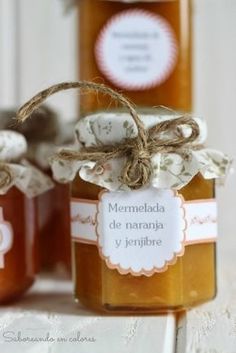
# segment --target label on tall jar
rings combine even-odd
[[[116,86],[128,90],[146,90],[159,85],[168,79],[176,66],[178,55],[178,47],[175,33],[168,21],[163,17],[146,10],[138,9],[128,9],[130,10],[122,11],[115,15],[108,21],[99,34],[95,46],[95,55],[97,64],[100,70],[107,79]]]

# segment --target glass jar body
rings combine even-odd
[[[54,181],[55,185],[54,188],[37,197],[39,223],[40,237],[40,262],[43,269],[48,271],[60,268],[69,272],[71,271],[71,253],[70,230],[70,215],[69,204],[70,196],[69,185],[60,184]]]
[[[154,274],[150,277],[144,276],[134,276],[130,274],[122,275],[115,269],[109,269],[104,260],[101,259],[97,246],[73,241],[73,264],[75,284],[75,297],[83,304],[90,308],[103,311],[122,313],[152,313],[163,312],[171,310],[181,310],[206,301],[212,299],[216,293],[215,242],[188,245],[185,248],[184,255],[178,258],[175,264],[169,265],[166,271]],[[205,180],[198,174],[189,184],[179,191],[186,201],[195,200],[210,199],[214,197],[214,182],[211,180]],[[86,183],[78,177],[72,188],[72,197],[93,200],[97,200],[101,189],[94,185]]]
[[[164,105],[180,111],[188,111],[192,110],[191,55],[191,0],[161,1],[137,1],[133,2],[97,0],[79,1],[79,36],[80,80],[93,80],[107,84],[112,87],[120,90],[138,106],[151,106]],[[152,50],[152,42],[147,42],[152,34],[152,26],[149,32],[148,19],[153,17],[163,25],[156,29],[157,37],[163,35],[163,43],[170,38],[175,45],[175,50],[167,55],[166,62],[169,56],[174,55],[168,64],[163,61],[163,68],[160,72],[160,78],[154,82],[140,83],[133,87],[123,86],[121,80],[122,74],[115,80],[116,72],[127,70],[127,78],[131,71],[137,69],[137,75],[142,70],[148,72],[152,59],[156,67],[155,61],[159,58],[152,57],[153,51],[162,50],[162,46],[155,48],[155,42]],[[111,26],[125,14],[132,20],[133,13],[143,14],[148,24],[143,28],[129,28],[118,38],[114,38],[116,45],[114,49],[111,41],[109,53],[114,55],[114,70],[113,74],[107,74],[108,68],[101,66],[108,61],[102,57],[101,50],[96,50],[101,36],[108,33],[112,35],[116,33],[116,28]],[[112,105],[111,99],[103,96],[98,99],[96,94],[90,92],[80,97],[82,113],[92,112],[97,109],[102,109]],[[167,37],[161,30],[166,27]],[[131,64],[124,68],[122,62]],[[137,76],[132,76],[131,84]],[[142,66],[135,63],[143,62]],[[121,25],[120,31],[124,28],[120,21]],[[154,71],[152,77],[156,77]],[[139,34],[139,30],[144,31]]]
[[[16,299],[22,295],[33,283],[38,266],[38,255],[39,251],[38,244],[38,234],[36,204],[35,198],[29,199],[24,194],[14,187],[12,187],[7,193],[6,195],[0,195],[0,208],[2,216],[1,225],[6,223],[11,234],[6,234],[4,229],[1,237],[11,237],[9,248],[3,256],[0,271],[0,303],[6,303]]]

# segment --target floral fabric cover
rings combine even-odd
[[[20,134],[14,131],[2,130],[0,134],[0,195],[6,194],[11,187],[15,186],[28,197],[31,198],[43,193],[49,190],[55,186],[51,178],[46,175],[23,158],[27,151],[27,143],[24,137]],[[11,177],[8,182],[1,183],[6,177],[6,169],[9,170]]]
[[[176,153],[158,153],[152,156],[153,175],[151,181],[151,186],[158,188],[175,189],[177,190],[188,184],[195,175],[199,173],[206,179],[224,178],[230,166],[231,162],[229,158],[221,152],[214,149],[204,148],[190,150],[190,154],[188,160],[181,155]],[[133,138],[137,136],[137,128],[131,116],[127,113],[110,113],[102,112],[95,114],[89,115],[78,122],[75,129],[76,141],[73,148],[75,151],[82,147],[97,146],[105,144],[111,144],[123,142],[128,138]],[[103,167],[95,169],[95,162],[89,161],[68,161],[57,159],[52,160],[52,168],[55,179],[61,182],[73,181],[78,171],[81,178],[87,182],[94,183],[111,191],[126,190],[130,189],[119,181],[121,173],[126,160],[122,158],[110,160],[103,165]],[[147,129],[162,121],[176,118],[181,115],[169,113],[158,113],[154,115],[146,114],[139,116]],[[204,145],[207,135],[207,129],[205,121],[199,118],[193,118],[198,123],[200,130],[200,135],[195,145]],[[191,132],[187,126],[183,126],[180,131],[187,137]],[[164,137],[171,137],[171,132],[167,131]]]

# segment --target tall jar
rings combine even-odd
[[[142,107],[164,105],[180,111],[192,111],[192,79],[191,48],[192,44],[191,33],[191,0],[122,1],[98,0],[84,0],[79,2],[79,75],[81,80],[89,80],[107,84],[121,91],[137,105]],[[113,102],[108,97],[97,97],[95,93],[88,92],[80,97],[82,114],[112,106]]]
[[[139,116],[146,129],[151,133],[150,140],[155,150],[156,143],[161,145],[160,151],[153,154],[151,162],[153,171],[149,184],[137,189],[122,183],[123,171],[127,169],[126,158],[130,158],[130,152],[123,158],[108,159],[97,167],[92,152],[96,153],[96,147],[107,146],[104,150],[108,150],[114,145],[120,144],[124,147],[128,139],[137,137],[137,127],[128,113],[114,113],[102,112],[90,115],[80,120],[76,127],[76,135],[83,152],[87,147],[91,154],[90,161],[78,156],[78,162],[65,158],[54,161],[53,168],[56,177],[63,180],[75,177],[72,183],[71,222],[73,250],[75,289],[75,298],[87,307],[100,311],[124,313],[155,313],[172,310],[182,310],[212,299],[216,293],[216,255],[217,223],[215,192],[215,179],[224,176],[229,164],[229,158],[220,152],[202,147],[206,137],[206,124],[198,118],[183,121],[181,115],[171,115],[170,112],[157,111]],[[194,128],[199,130],[199,136],[195,138],[190,147],[189,140]],[[187,143],[182,145],[183,150],[176,149],[178,144],[185,136]],[[145,154],[141,153],[138,163],[146,163]],[[159,132],[157,136],[151,131],[155,125]],[[180,121],[172,128],[174,120]],[[170,146],[177,150],[170,152]]]
[[[36,196],[51,188],[50,180],[39,171],[22,158],[26,155],[27,147],[25,138],[17,132],[2,130],[0,133],[0,234],[0,304],[6,303],[16,299],[20,296],[31,286],[34,281],[38,266],[39,243]]]

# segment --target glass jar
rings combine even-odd
[[[96,0],[79,1],[79,41],[80,79],[101,82],[120,90],[138,106],[151,106],[164,105],[180,111],[191,111],[192,103],[191,33],[191,0],[157,1],[118,1]],[[113,106],[113,102],[107,97],[98,97],[92,92],[88,92],[80,97],[82,114]]]
[[[36,202],[37,196],[49,190],[52,186],[51,180],[31,164],[24,158],[27,152],[27,143],[24,136],[15,131],[1,130],[0,133],[0,304],[4,304],[16,299],[20,296],[31,286],[38,271],[39,265],[39,239],[37,203]]]
[[[43,270],[50,271],[58,268],[70,272],[71,270],[71,244],[70,240],[69,201],[69,186],[60,184],[55,181],[54,187],[36,197],[36,203],[39,234],[38,242],[40,251],[37,255],[38,259],[37,264],[37,271]],[[56,149],[55,143],[69,143],[72,138],[72,129],[70,125],[67,125],[66,132],[62,134],[57,114],[48,105],[44,105],[39,109],[32,113],[31,119],[23,124],[13,125],[11,119],[17,113],[11,110],[0,111],[1,123],[0,128],[17,130],[24,135],[28,143],[27,158],[38,168],[49,177],[52,178],[48,160],[50,156]]]
[[[55,174],[63,179],[67,174],[76,175],[71,187],[72,197],[71,208],[72,250],[75,286],[75,298],[87,307],[97,310],[118,313],[155,313],[171,310],[181,310],[212,299],[216,294],[216,238],[217,234],[216,223],[215,178],[224,175],[229,160],[222,153],[205,148],[194,148],[203,144],[206,137],[206,125],[202,119],[193,119],[198,126],[200,133],[187,155],[176,152],[157,154],[152,161],[153,165],[153,174],[150,186],[139,190],[129,190],[121,184],[120,175],[124,161],[119,159],[105,161],[97,170],[94,165],[93,159],[68,166],[68,159],[64,163],[62,159],[58,170],[56,162],[53,169]],[[88,116],[80,120],[76,127],[76,135],[82,148],[91,147],[90,153],[96,150],[95,146],[107,145],[109,149],[112,142],[117,143],[134,137],[136,128],[129,114],[120,112],[100,112]],[[158,113],[154,111],[152,116],[150,113],[139,115],[146,128],[151,130],[155,124],[163,124],[179,118],[168,111]],[[166,130],[164,137],[171,136],[170,142],[176,140],[175,136],[187,136],[192,125],[180,126],[173,130]],[[160,235],[160,244],[166,244],[153,254],[147,247],[151,244],[152,248],[159,246],[154,239]],[[182,241],[183,247],[174,243],[180,226],[184,234]],[[151,204],[164,205],[164,210],[147,211],[146,206]],[[130,211],[133,206],[140,207],[140,201],[145,202],[145,211]],[[182,207],[170,206],[176,196]],[[153,264],[159,256],[164,261],[162,265]],[[116,200],[106,204],[104,200],[104,196],[110,200]],[[182,208],[183,216],[175,216]],[[164,199],[168,193],[172,195],[170,199]],[[131,247],[135,247],[136,252],[132,252]],[[172,223],[174,228],[168,231]],[[184,219],[182,226],[179,219]],[[120,241],[123,245],[120,251]],[[149,198],[145,194],[149,191]]]
[[[231,162],[228,156],[219,151],[204,146],[207,134],[206,125],[203,120],[166,109],[155,110],[151,113],[138,113],[126,98],[108,87],[90,82],[79,81],[72,83],[60,83],[41,92],[20,109],[17,115],[19,121],[26,120],[32,111],[38,106],[53,93],[73,88],[82,88],[102,92],[111,96],[128,109],[129,113],[101,111],[87,116],[79,120],[75,128],[76,141],[73,146],[58,151],[51,160],[52,171],[55,179],[62,183],[72,182],[71,219],[71,229],[73,245],[73,262],[75,286],[75,297],[90,308],[103,311],[122,313],[155,313],[171,310],[180,310],[212,299],[216,294],[215,242],[217,238],[217,225],[216,202],[214,196],[214,180],[226,175]]]
[[[0,253],[1,262],[0,265],[0,303],[6,303],[16,299],[22,295],[33,283],[38,265],[38,255],[39,251],[38,244],[37,228],[36,207],[34,198],[30,199],[25,196],[21,191],[14,187],[13,187],[4,195],[0,195],[0,226],[1,230]]]
[[[69,185],[64,185],[53,181],[55,186],[43,194],[38,196],[36,201],[38,210],[40,249],[40,265],[42,270],[51,271],[59,269],[71,273],[71,253],[70,230],[70,198]],[[33,113],[31,119],[21,126],[21,130],[29,142],[28,157],[35,165],[52,179],[49,163],[50,156],[54,153],[57,148],[54,144],[66,143],[71,139],[72,133],[70,136],[71,128],[67,126],[67,132],[63,134],[60,128],[59,119],[57,115],[52,109],[45,105]]]

